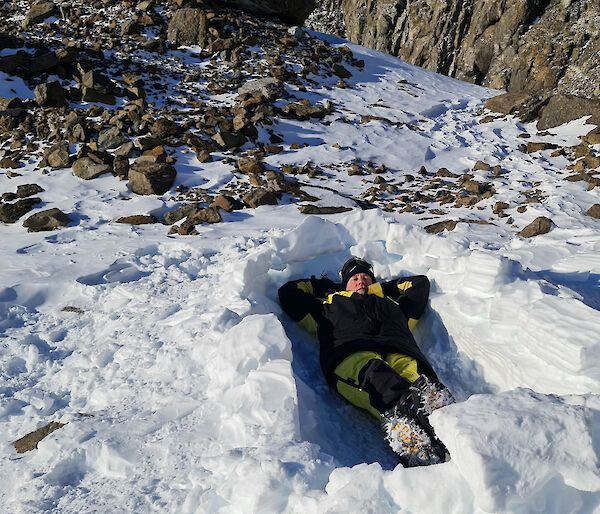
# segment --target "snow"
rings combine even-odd
[[[516,228],[498,219],[487,225],[459,223],[454,231],[430,236],[422,228],[436,220],[425,213],[396,213],[373,209],[323,217],[302,215],[291,202],[225,214],[223,224],[198,226],[198,237],[168,236],[164,225],[132,226],[111,223],[119,216],[143,212],[160,214],[177,204],[168,197],[133,196],[125,183],[110,175],[82,182],[68,168],[41,175],[32,168],[20,177],[0,176],[3,193],[33,180],[45,188],[44,204],[69,212],[76,222],[53,233],[26,233],[20,223],[3,226],[0,278],[0,419],[2,429],[0,491],[3,512],[238,512],[585,513],[600,512],[600,355],[599,326],[600,236],[598,221],[582,214],[599,199],[598,188],[588,191],[580,184],[562,181],[568,160],[542,152],[537,157],[519,152],[519,134],[536,129],[511,117],[480,125],[477,117],[485,99],[498,93],[437,75],[351,44],[355,57],[367,61],[364,72],[355,71],[348,89],[331,88],[333,78],[298,96],[315,101],[333,100],[349,120],[376,113],[395,122],[346,123],[336,118],[330,123],[283,121],[276,127],[288,144],[306,141],[310,146],[268,157],[268,164],[343,164],[358,159],[388,166],[388,179],[416,173],[421,165],[464,173],[481,159],[508,172],[493,181],[499,198],[516,203],[526,188],[540,188],[545,199],[515,218]],[[373,261],[376,276],[384,279],[405,274],[426,274],[432,282],[431,303],[416,331],[417,340],[459,402],[433,413],[431,422],[453,456],[449,462],[427,468],[403,469],[383,442],[376,423],[329,391],[319,370],[317,344],[281,312],[276,289],[287,280],[325,273],[333,279],[350,254]],[[232,166],[220,160],[204,164],[177,150],[178,184],[216,188],[233,180]],[[324,181],[314,180],[307,189],[326,205],[356,205],[349,197],[362,190],[361,178],[333,174]],[[11,443],[51,420],[68,424],[40,442],[37,450],[17,455]],[[582,119],[535,139],[573,146],[590,128]],[[550,233],[525,240],[515,233],[540,214],[551,217],[557,226]],[[457,209],[449,213],[455,219],[489,219],[494,198],[477,210]],[[33,97],[26,86],[0,74],[0,97],[13,87],[23,99]]]

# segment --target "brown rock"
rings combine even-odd
[[[172,211],[166,213],[164,217],[165,223],[171,225],[177,222],[191,214],[199,210],[196,204],[189,204],[181,207]]]
[[[248,174],[252,173],[257,174],[263,173],[265,171],[265,167],[263,163],[255,158],[250,157],[246,158],[242,158],[238,160],[237,165],[238,168],[241,173]]]
[[[509,204],[505,202],[496,202],[493,208],[494,215],[495,214],[501,214],[504,210],[509,208]]]
[[[188,221],[195,225],[201,223],[218,223],[222,221],[222,218],[217,207],[208,207],[206,208],[200,209],[194,212],[188,216]]]
[[[473,171],[483,170],[484,171],[490,171],[491,167],[492,166],[480,160],[478,161],[477,161],[473,168]]]
[[[157,218],[152,215],[131,215],[129,216],[121,217],[116,220],[116,223],[121,223],[133,225],[154,224],[158,222]]]
[[[43,107],[62,107],[68,105],[65,94],[65,92],[57,81],[52,81],[50,82],[41,84],[35,87],[34,91],[36,102]]]
[[[136,162],[133,167],[129,170],[129,181],[132,191],[141,195],[161,195],[168,191],[174,183],[177,173],[175,169],[172,165],[164,163],[154,163]]]
[[[586,211],[586,215],[598,219],[600,219],[600,204],[594,204]]]
[[[34,195],[44,191],[42,187],[36,184],[25,184],[17,186],[17,190],[16,194],[18,198],[26,198]]]
[[[507,115],[520,111],[528,102],[531,98],[531,95],[525,92],[509,92],[491,98],[486,101],[484,105],[485,108],[495,112]]]
[[[250,192],[245,195],[242,199],[248,206],[252,208],[256,208],[263,205],[277,205],[278,201],[276,195],[272,192],[262,188],[255,188]]]
[[[31,216],[24,221],[23,226],[27,228],[29,232],[50,231],[62,227],[68,226],[72,221],[67,215],[57,208],[53,208],[47,210],[41,211]]]
[[[216,197],[214,201],[211,205],[211,207],[217,207],[222,209],[226,211],[226,212],[230,212],[234,210],[241,209],[244,207],[244,204],[230,196],[221,194]]]
[[[57,422],[51,422],[46,425],[28,434],[14,442],[13,444],[17,453],[24,453],[38,448],[38,443],[52,433],[65,425],[65,424]]]
[[[207,36],[207,31],[208,25],[205,11],[195,8],[185,8],[176,10],[169,23],[167,36],[169,40],[177,46],[182,45],[198,45],[202,47],[206,47],[208,41]]]
[[[449,220],[445,221],[441,221],[424,227],[425,231],[430,234],[436,234],[442,232],[446,230],[453,231],[458,223],[458,221],[454,220]]]
[[[542,151],[552,149],[552,150],[557,148],[559,147],[555,144],[546,142],[528,142],[527,145],[527,153],[534,153],[538,151]]]
[[[520,231],[517,235],[526,238],[532,237],[543,234],[548,233],[551,229],[554,224],[549,218],[543,216],[539,216],[535,220]]]

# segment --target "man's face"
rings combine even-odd
[[[350,278],[347,283],[346,290],[356,292],[360,294],[366,294],[368,287],[374,282],[369,275],[365,273],[357,273]]]

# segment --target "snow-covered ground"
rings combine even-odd
[[[168,197],[139,197],[112,175],[84,182],[64,168],[44,175],[32,170],[15,179],[0,174],[1,193],[34,181],[43,187],[46,207],[59,207],[76,220],[71,226],[51,233],[27,233],[20,223],[0,227],[0,434],[0,512],[144,512],[211,513],[439,512],[600,513],[600,288],[600,221],[583,214],[600,199],[598,188],[587,191],[581,182],[564,182],[567,158],[520,153],[521,134],[537,130],[512,118],[479,124],[484,100],[498,93],[440,76],[351,44],[355,57],[366,61],[365,71],[354,73],[347,90],[317,85],[300,97],[334,101],[348,119],[279,122],[277,132],[285,135],[284,152],[267,158],[269,165],[350,163],[355,159],[386,165],[388,179],[398,181],[425,165],[430,172],[445,167],[457,174],[469,172],[478,160],[501,165],[506,173],[491,179],[497,195],[473,208],[448,209],[448,218],[489,220],[495,200],[511,203],[512,224],[497,218],[488,224],[459,223],[454,231],[431,236],[422,227],[440,219],[427,214],[359,210],[323,217],[302,215],[288,197],[279,205],[224,213],[224,223],[198,226],[199,236],[168,236],[165,225],[130,226],[111,222],[125,214],[162,213],[176,204]],[[386,446],[373,419],[345,403],[327,388],[318,368],[318,346],[280,311],[276,289],[289,279],[325,273],[333,278],[350,254],[369,258],[381,279],[424,272],[432,282],[431,304],[416,331],[419,343],[459,402],[432,414],[432,423],[453,457],[449,462],[427,468],[403,469]],[[177,150],[178,184],[218,188],[234,178],[232,166],[220,160],[204,164]],[[336,178],[334,173],[320,182],[338,191],[305,187],[325,205],[357,205],[348,198],[363,187],[362,176]],[[67,424],[40,442],[37,450],[17,455],[12,442],[52,420]],[[591,127],[580,120],[533,139],[572,147]],[[547,234],[528,239],[517,236],[517,231],[542,214],[557,225]],[[14,87],[22,98],[33,97],[25,85],[0,74],[0,97]],[[528,188],[539,189],[544,200],[516,213]],[[397,122],[347,123],[369,113]],[[286,150],[294,142],[310,143],[297,151]],[[483,180],[490,172],[477,171],[475,177]]]

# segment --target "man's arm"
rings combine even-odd
[[[309,279],[301,279],[288,282],[278,289],[279,300],[283,310],[295,321],[312,334],[316,336],[317,323],[322,307],[322,301],[318,298],[324,298],[330,293],[337,290],[335,283],[326,278],[317,279],[312,277]]]
[[[417,276],[405,277],[390,281],[381,284],[384,295],[389,297],[400,305],[404,313],[409,320],[409,324],[412,328],[423,313],[427,305],[429,294],[430,284],[428,278],[422,274]],[[410,320],[415,320],[411,324]]]

